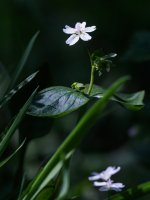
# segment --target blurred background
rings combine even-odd
[[[101,77],[96,76],[96,84],[106,88],[114,81],[121,76],[129,74],[132,78],[124,88],[124,92],[135,92],[139,90],[145,90],[146,94],[145,99],[145,108],[138,112],[128,111],[114,103],[110,103],[107,108],[109,112],[101,118],[89,132],[87,136],[73,157],[71,164],[71,185],[70,196],[78,196],[82,200],[95,200],[102,199],[107,196],[93,187],[88,178],[92,171],[100,171],[104,169],[108,166],[121,166],[122,170],[115,176],[117,182],[123,182],[127,188],[143,182],[150,180],[150,127],[149,123],[150,115],[150,89],[149,85],[150,65],[150,1],[146,0],[139,1],[135,0],[109,0],[77,1],[23,0],[9,0],[0,2],[0,98],[3,95],[8,85],[11,81],[12,75],[19,60],[31,37],[40,29],[40,33],[24,70],[20,78],[21,81],[36,70],[40,70],[38,76],[27,86],[20,91],[12,100],[9,106],[0,110],[0,129],[3,130],[10,120],[11,117],[15,115],[37,85],[40,85],[40,89],[56,85],[70,86],[74,81],[85,83],[89,83],[90,69],[90,63],[88,53],[98,49],[103,51],[105,55],[112,52],[119,54],[114,61],[115,65],[108,74],[106,71]],[[26,175],[29,180],[33,178],[37,171],[50,157],[76,124],[81,113],[77,111],[67,116],[53,120],[51,119],[41,119],[34,117],[26,116],[22,123],[20,128],[13,138],[10,146],[5,155],[10,153],[18,144],[17,137],[19,130],[23,137],[27,137],[29,142],[26,155],[24,168]],[[76,22],[82,22],[87,21],[87,26],[95,25],[98,29],[91,34],[93,38],[88,43],[81,41],[71,47],[67,46],[65,42],[68,37],[62,30],[66,25],[74,26]],[[9,199],[9,193],[17,188],[16,172],[18,174],[19,157],[8,163],[7,167],[2,169],[0,173],[0,199]],[[85,112],[86,106],[81,111]],[[140,199],[148,199],[148,196]]]

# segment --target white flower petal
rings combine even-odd
[[[88,179],[91,181],[99,180],[101,178],[101,174],[97,173],[95,173],[95,175],[94,173],[92,177],[91,175]]]
[[[107,186],[103,186],[98,189],[101,191],[106,191],[110,190]]]
[[[95,181],[101,179],[106,181],[110,179],[112,175],[113,175],[118,172],[121,168],[119,167],[116,168],[111,166],[110,167],[106,167],[108,168],[100,173],[96,173],[96,172],[89,177],[90,182],[91,181]]]
[[[66,25],[64,29],[63,30],[64,33],[69,34],[74,34],[76,31],[77,30]]]
[[[106,171],[108,173],[112,175],[116,174],[119,170],[120,172],[121,167],[116,167],[118,168],[112,167],[111,166],[107,168]]]
[[[82,26],[83,25],[79,22],[78,21],[75,25],[75,29],[78,31],[80,31]]]
[[[91,39],[92,37],[87,33],[82,33],[81,32],[80,37],[83,41],[87,41]]]
[[[125,187],[126,186],[121,183],[113,183],[111,187],[113,188],[120,189]]]
[[[95,181],[94,184],[94,186],[106,186],[107,184],[107,182],[99,182]]]
[[[116,168],[111,166],[109,167],[105,170],[101,172],[101,179],[106,180],[110,179],[110,177],[119,171],[120,171],[121,168],[119,167]]]
[[[87,22],[82,22],[81,27],[83,29],[85,29],[86,23]]]
[[[79,39],[79,35],[74,34],[72,35],[66,40],[66,44],[70,45],[70,46],[75,44]]]
[[[85,32],[92,32],[96,30],[96,26],[90,26],[92,27],[87,27],[85,28]]]

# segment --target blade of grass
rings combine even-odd
[[[24,105],[20,110],[12,124],[6,131],[4,131],[2,140],[0,142],[0,157],[2,154],[5,150],[12,136],[16,130],[23,118],[29,106],[30,105],[33,98],[36,93],[38,88],[36,88],[27,101]]]
[[[18,152],[22,147],[24,145],[25,141],[25,139],[18,148],[9,156],[4,160],[0,162],[0,168],[3,166],[13,158]]]
[[[0,100],[0,108],[2,108],[15,94],[23,87],[27,84],[37,75],[38,71],[34,73],[29,76],[24,80],[20,83],[7,94]]]
[[[110,98],[123,83],[129,79],[128,75],[125,77],[121,78],[114,83],[104,94],[103,98],[102,98],[95,103],[87,112],[81,119],[77,125],[62,144],[59,147],[55,153],[45,166],[37,176],[34,180],[29,189],[28,192],[24,193],[22,199],[23,200],[32,200],[36,198],[36,193],[37,195],[39,191],[40,193],[41,185],[45,186],[43,183],[49,174],[61,159],[61,155],[65,155],[73,149],[77,147],[89,129],[94,123],[100,115],[103,110],[107,104]]]
[[[37,39],[38,35],[39,35],[39,31],[37,31],[31,39],[28,44],[22,56],[20,61],[17,66],[14,74],[14,77],[13,77],[10,85],[9,88],[8,88],[6,93],[10,91],[15,85],[23,69],[30,54],[36,39]]]
[[[21,196],[21,194],[23,190],[25,183],[25,173],[22,178],[22,180],[19,192],[17,200],[20,200]]]
[[[70,182],[70,178],[69,174],[70,176],[69,171],[69,163],[64,163],[64,167],[62,171],[63,175],[62,186],[58,196],[56,199],[57,200],[65,200],[66,198],[66,196],[69,190]]]

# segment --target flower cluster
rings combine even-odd
[[[94,186],[99,187],[99,190],[102,191],[107,191],[112,190],[117,191],[117,192],[122,190],[122,188],[126,187],[121,183],[115,183],[113,182],[115,181],[111,180],[111,176],[115,174],[120,171],[121,168],[120,167],[114,168],[116,167],[109,166],[107,169],[99,173],[95,172],[91,174],[93,175],[89,177],[90,182],[91,181],[95,181],[93,182]],[[97,181],[100,180],[102,181]]]
[[[86,22],[82,22],[82,23],[77,22],[75,25],[75,28],[73,28],[67,25],[65,27],[63,30],[63,32],[67,34],[71,34],[71,36],[66,40],[66,44],[68,44],[70,46],[74,45],[79,39],[83,39],[81,40],[86,41],[91,40],[92,37],[88,34],[88,32],[92,32],[96,30],[96,26],[86,27]]]

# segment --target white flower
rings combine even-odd
[[[101,179],[106,181],[110,179],[112,175],[116,174],[119,170],[120,171],[121,168],[119,167],[116,168],[111,166],[110,167],[106,167],[108,168],[100,173],[95,172],[91,174],[93,175],[89,177],[90,182],[91,181],[95,181]]]
[[[94,183],[94,187],[95,186],[101,187],[98,189],[101,191],[106,191],[113,190],[118,192],[122,190],[122,188],[123,188],[126,186],[121,183],[112,183],[114,182],[110,179],[105,182],[99,182],[95,181]]]
[[[67,34],[71,34],[71,36],[66,40],[66,44],[68,44],[70,46],[75,44],[79,39],[80,37],[83,41],[87,41],[91,39],[92,37],[86,32],[92,32],[96,30],[96,26],[86,27],[84,26],[86,26],[86,22],[82,22],[82,23],[77,22],[75,25],[75,28],[72,28],[69,26],[67,24],[63,30],[63,32]]]

